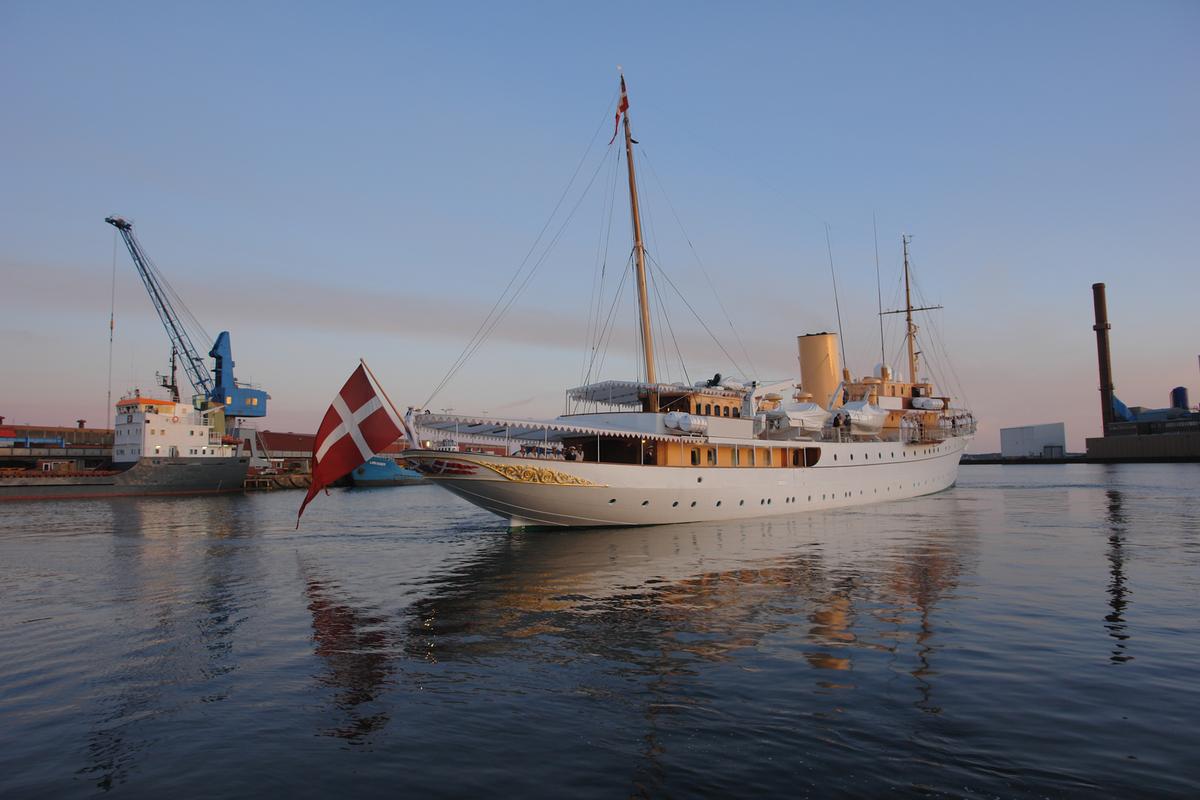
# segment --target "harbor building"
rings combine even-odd
[[[1057,422],[1000,429],[1001,445],[1001,457],[1005,459],[1032,458],[1060,459],[1065,457],[1066,438],[1064,422]]]

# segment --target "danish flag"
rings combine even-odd
[[[613,143],[619,130],[621,115],[628,111],[629,105],[623,74],[620,79],[621,87],[621,94],[615,117],[614,130],[613,136],[610,140],[609,145]]]
[[[315,437],[312,459],[312,482],[299,510],[297,518],[297,528],[305,507],[323,488],[347,474],[405,435],[405,426],[382,391],[377,392],[365,363],[361,363],[335,397],[326,413]]]

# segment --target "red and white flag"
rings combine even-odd
[[[364,463],[374,455],[405,436],[403,423],[382,391],[377,389],[364,364],[360,363],[333,401],[326,413],[315,437],[312,459],[312,483],[298,513],[297,528],[305,507],[322,489]]]
[[[623,74],[620,79],[621,85],[621,94],[619,103],[616,111],[613,136],[610,140],[609,145],[613,143],[619,130],[621,115],[628,111],[629,105]]]

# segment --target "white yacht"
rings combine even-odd
[[[872,375],[856,379],[839,363],[837,334],[819,333],[798,336],[799,379],[767,385],[715,378],[692,385],[657,382],[632,137],[622,78],[624,129],[645,381],[608,380],[568,389],[567,398],[579,411],[543,421],[428,412],[411,415],[418,446],[404,451],[403,457],[428,478],[466,500],[508,519],[511,526],[619,526],[743,519],[896,500],[941,491],[955,484],[961,455],[975,430],[974,418],[920,376],[912,306],[907,245],[904,250],[905,309],[908,363],[906,381],[882,363]]]

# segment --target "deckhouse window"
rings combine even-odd
[[[740,466],[740,455],[741,449],[736,447],[732,448],[732,462],[733,466]]]
[[[711,415],[712,413],[712,408],[711,404],[705,404],[705,412],[704,410],[705,415]]]
[[[700,465],[700,459],[699,448],[692,447],[691,450],[691,463],[694,467]]]
[[[716,448],[706,448],[707,454],[707,464],[710,466],[715,466],[717,463]]]

